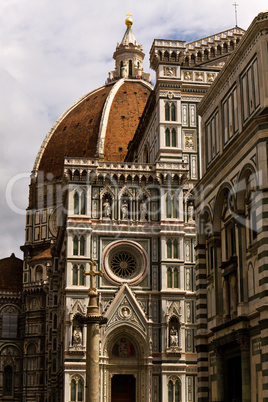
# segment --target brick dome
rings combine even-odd
[[[10,257],[6,258],[0,260],[0,291],[17,292],[21,291],[22,289],[23,262],[21,259],[15,257],[13,253]]]
[[[45,176],[51,172],[55,178],[63,175],[63,165],[65,157],[82,158],[93,158],[97,157],[101,158],[105,161],[115,161],[120,162],[124,160],[127,152],[127,146],[133,137],[149,96],[154,87],[150,84],[142,79],[121,79],[103,86],[87,94],[67,110],[54,125],[44,140],[36,159],[34,167],[34,172],[44,172]]]

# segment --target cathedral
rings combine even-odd
[[[110,72],[104,85],[86,94],[62,114],[45,137],[35,160],[31,176],[22,261],[13,256],[0,260],[0,397],[1,401],[32,402],[85,402],[86,380],[86,327],[76,317],[86,314],[90,278],[85,275],[92,259],[103,274],[97,280],[99,310],[106,323],[100,327],[99,359],[100,363],[100,402],[145,402],[250,401],[250,377],[258,396],[255,401],[262,400],[262,375],[267,375],[267,358],[262,364],[262,345],[267,345],[267,310],[265,306],[265,270],[265,239],[260,222],[265,199],[255,173],[262,167],[264,182],[267,168],[265,133],[267,138],[267,13],[263,13],[247,32],[237,27],[188,43],[182,40],[154,39],[150,52],[150,68],[155,71],[155,84],[143,68],[144,53],[132,30],[133,20],[128,16],[124,36],[114,51],[115,69]],[[238,216],[255,216],[249,229],[232,224],[231,207]],[[246,359],[238,346],[251,343],[255,370],[251,377],[246,373],[250,364],[248,348]],[[242,190],[237,200],[230,183],[239,183],[238,177],[243,177],[248,187]],[[243,121],[239,120],[242,115],[237,99],[238,93],[247,105]],[[223,373],[230,370],[240,378],[238,394],[231,373],[225,378]],[[245,239],[247,230],[252,238],[248,244],[235,240],[235,233]],[[248,83],[253,78],[260,84],[252,89]],[[202,228],[205,223],[212,230],[203,235]],[[201,190],[205,187],[210,189],[204,195]],[[245,156],[244,167],[238,167]],[[224,132],[220,138],[219,126]]]

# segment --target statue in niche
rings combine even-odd
[[[188,207],[188,222],[194,222],[194,207],[192,203],[190,203]]]
[[[95,219],[97,216],[97,202],[95,201],[93,201],[93,214],[92,214]]]
[[[188,268],[186,271],[186,289],[189,290],[190,288],[190,272]]]
[[[146,219],[147,209],[146,204],[144,200],[142,200],[140,206],[140,219],[141,221],[145,221]]]
[[[107,197],[103,205],[104,209],[104,217],[106,218],[110,218],[111,214],[111,207],[108,199]]]
[[[123,221],[124,219],[128,219],[128,204],[126,200],[124,200],[121,208],[122,216]]]
[[[76,346],[81,346],[82,344],[82,333],[81,328],[77,325],[76,324],[73,334],[73,344]]]
[[[178,332],[174,327],[173,325],[170,331],[170,346],[178,346]]]
[[[187,321],[190,321],[191,319],[191,310],[190,303],[187,303],[187,305],[186,310],[187,308],[186,313],[187,317]]]

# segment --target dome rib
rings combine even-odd
[[[121,86],[124,82],[124,79],[122,78],[114,85],[106,100],[103,110],[101,120],[98,139],[97,150],[97,157],[104,157],[104,148],[106,132],[108,123],[109,115],[112,104],[112,103],[117,92]]]

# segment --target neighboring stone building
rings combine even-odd
[[[202,118],[202,128],[201,147],[204,151],[202,155],[202,177],[196,188],[196,209],[198,218],[197,261],[196,271],[197,301],[198,398],[199,401],[268,401],[268,301],[267,204],[268,162],[267,158],[268,122],[268,11],[258,15],[253,21],[239,45],[230,58],[199,106],[199,112]]]
[[[132,32],[132,19],[126,19],[127,29],[121,43],[117,45],[114,55],[115,71],[111,72],[105,85],[87,94],[72,106],[60,117],[46,137],[37,156],[32,173],[26,223],[26,237],[24,246],[23,301],[25,332],[23,336],[23,365],[28,370],[23,373],[23,402],[83,401],[85,386],[85,359],[86,329],[76,319],[76,313],[85,314],[88,301],[89,278],[82,275],[89,267],[89,258],[94,259],[105,274],[98,282],[100,312],[107,318],[107,324],[101,328],[100,359],[100,377],[101,401],[110,402],[120,398],[126,401],[196,401],[197,356],[195,350],[196,317],[195,272],[195,224],[191,191],[200,177],[200,122],[196,107],[245,32],[237,27],[188,44],[177,40],[154,40],[150,53],[150,63],[156,74],[155,86],[151,84],[149,74],[144,73],[142,65],[144,55]]]
[[[0,259],[0,397],[1,401],[21,400],[22,389],[23,351],[24,323],[24,312],[22,308],[22,285],[23,261],[17,258],[13,254],[8,258]]]

